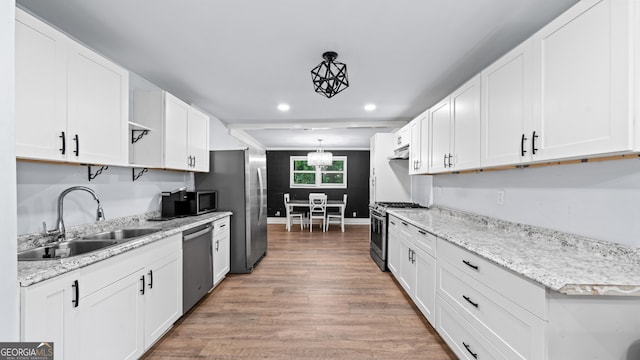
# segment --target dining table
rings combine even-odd
[[[309,208],[309,200],[291,200],[286,204],[290,209],[288,210],[292,210],[296,207],[305,208]],[[339,208],[341,212],[342,211],[343,211],[345,206],[345,202],[342,200],[327,200],[326,206],[327,208],[334,207]]]

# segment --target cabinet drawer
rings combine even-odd
[[[230,217],[225,217],[225,218],[217,220],[213,222],[213,233],[214,237],[217,235],[224,234],[228,232],[230,228],[229,229],[230,223]]]
[[[430,255],[434,257],[436,256],[436,236],[426,231],[414,226],[409,225],[409,229],[411,233],[411,237],[415,245]]]
[[[176,253],[181,252],[182,245],[181,234],[176,234],[166,238],[105,260],[81,269],[82,279],[80,286],[80,298],[83,298],[101,289],[114,282],[142,269],[144,263],[165,257]]]
[[[545,288],[541,285],[537,284],[511,272],[487,260],[445,240],[438,238],[437,243],[438,261],[447,261],[462,272],[522,307],[543,320],[546,320],[546,313]]]
[[[437,266],[437,293],[500,351],[505,354],[511,359],[544,359],[544,321],[503,297],[499,294],[467,276],[454,266],[446,262],[439,262]]]
[[[389,217],[388,234],[394,233],[393,234],[407,240],[411,240],[411,233],[409,230],[410,224],[405,221],[393,216]]]
[[[501,353],[494,347],[476,330],[463,318],[444,300],[439,296],[437,296],[436,303],[436,329],[441,336],[460,359],[470,360],[483,359],[508,360],[508,358]]]

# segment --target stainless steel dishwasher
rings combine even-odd
[[[213,286],[213,265],[212,242],[212,233],[213,227],[210,223],[183,232],[183,314],[190,310]]]

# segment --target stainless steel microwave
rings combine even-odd
[[[189,202],[189,213],[192,215],[198,215],[210,212],[217,211],[217,191],[212,190],[210,191],[201,191],[187,192],[187,198]]]

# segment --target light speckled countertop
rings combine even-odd
[[[145,219],[149,216],[134,216],[71,228],[67,229],[68,238],[76,237],[124,228],[158,228],[162,230],[125,243],[82,255],[61,259],[37,261],[18,261],[18,280],[21,286],[29,286],[34,284],[114,256],[181,232],[188,229],[201,225],[232,215],[232,212],[215,212],[197,216],[186,217],[165,221],[149,221]],[[38,246],[43,239],[37,234],[18,237],[18,249],[23,250]]]
[[[396,216],[435,235],[489,260],[505,268],[554,290],[567,295],[611,295],[640,296],[640,250],[629,247],[550,230],[442,208],[427,209],[389,209],[388,213]]]

